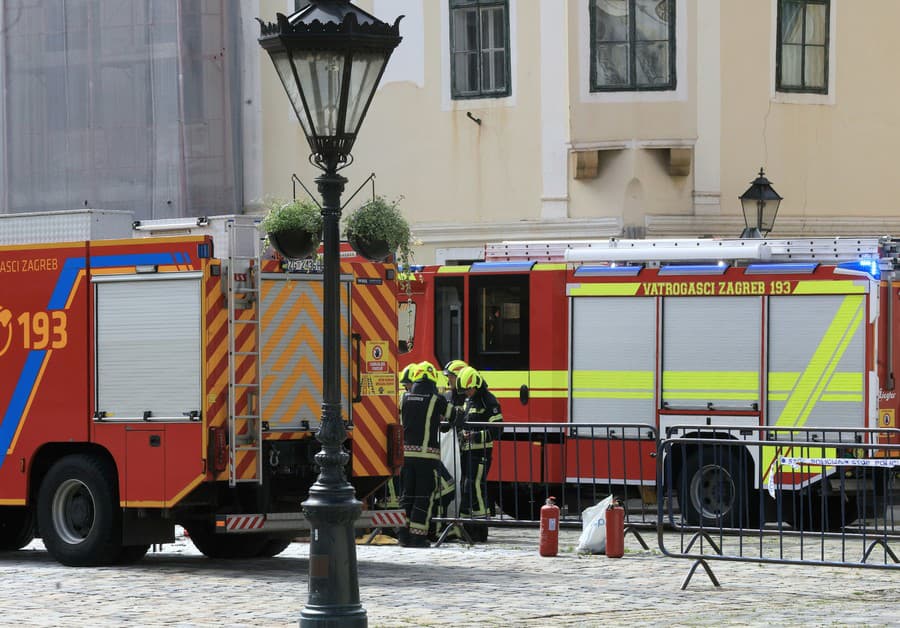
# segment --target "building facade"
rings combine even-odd
[[[893,0],[867,0],[864,11],[848,0],[382,0],[357,0],[357,4],[387,22],[402,14],[403,41],[391,59],[355,147],[345,199],[373,172],[376,193],[400,201],[418,239],[417,262],[476,259],[484,243],[512,239],[703,236],[738,236],[744,225],[738,198],[762,166],[783,200],[772,237],[900,233],[900,214],[892,185],[893,155],[900,133],[893,110],[900,88],[885,71],[898,46],[889,29],[900,17],[900,5]],[[40,0],[0,4],[0,213],[87,207],[132,210],[138,219],[258,211],[263,197],[305,194],[293,177],[315,190],[307,143],[267,55],[258,47],[258,16],[267,21],[305,5],[304,0],[201,0],[175,3],[161,0]],[[350,211],[371,191],[367,185],[347,206]]]
[[[900,5],[890,0],[870,0],[864,12],[848,0],[764,0],[749,2],[706,0],[376,0],[357,3],[387,22],[402,14],[403,41],[392,58],[356,145],[348,189],[374,171],[377,193],[400,198],[422,245],[416,258],[422,263],[473,257],[484,242],[514,239],[701,236],[738,236],[744,226],[739,199],[762,166],[783,200],[772,237],[900,232],[899,204],[892,192],[893,149],[900,135],[892,110],[899,88],[884,72],[898,45],[888,31],[900,14]],[[289,106],[267,58],[261,60],[263,188],[285,191],[291,172],[310,183],[316,172],[306,166],[306,146],[298,124],[289,121]],[[263,16],[286,10],[284,1],[261,2]]]

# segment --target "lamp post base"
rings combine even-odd
[[[367,624],[367,614],[360,602],[356,553],[354,523],[361,510],[361,503],[355,499],[352,485],[326,487],[318,483],[311,488],[309,499],[301,504],[311,524],[309,558],[309,591],[307,603],[300,615],[300,627],[333,628],[342,627],[365,628]]]

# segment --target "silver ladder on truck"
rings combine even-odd
[[[239,483],[263,483],[262,447],[263,432],[260,351],[261,298],[260,265],[260,243],[256,221],[248,222],[232,219],[225,222],[228,239],[228,252],[225,282],[228,317],[228,409],[229,483],[232,487]],[[239,478],[237,472],[238,455],[243,452],[255,454],[256,468],[253,477]],[[238,378],[238,363],[249,361],[250,369]],[[247,401],[238,413],[239,405],[242,395]],[[249,337],[243,331],[248,328],[252,330]],[[252,316],[242,315],[246,312],[252,312]]]
[[[877,237],[795,238],[779,239],[720,239],[706,238],[578,240],[510,241],[485,244],[485,261],[581,262],[616,263],[643,262],[669,262],[702,260],[837,263],[855,260],[878,260],[897,256],[898,239],[883,236]]]

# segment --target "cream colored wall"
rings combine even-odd
[[[427,264],[454,247],[476,249],[488,240],[605,237],[646,227],[647,235],[738,235],[742,224],[738,199],[762,164],[784,200],[774,235],[822,235],[871,230],[900,232],[900,219],[894,187],[894,148],[900,138],[894,112],[900,89],[889,70],[897,49],[892,27],[900,17],[900,4],[892,0],[869,0],[863,13],[849,0],[832,0],[833,44],[831,93],[824,97],[799,97],[774,93],[775,0],[747,2],[678,1],[678,90],[659,94],[590,94],[587,89],[587,0],[510,0],[513,61],[513,95],[507,99],[450,101],[446,0],[359,0],[359,5],[388,21],[403,11],[411,16],[400,25],[406,40],[395,53],[391,69],[375,98],[353,152],[355,163],[343,172],[349,178],[347,196],[372,172],[376,172],[376,191],[389,197],[405,196],[402,206],[421,242],[416,260]],[[307,164],[308,146],[267,56],[260,55],[262,187],[269,194],[290,195],[290,173],[297,173],[310,187],[318,172]],[[600,150],[599,175],[592,179],[574,179],[571,151]],[[694,148],[690,172],[682,177],[669,174],[668,146]],[[284,0],[260,0],[260,15],[273,17],[288,4]],[[550,33],[539,28],[557,6],[566,14]],[[540,49],[559,41],[565,53],[548,64]],[[567,80],[549,75],[559,62]],[[553,89],[561,83],[567,91],[561,100]],[[483,121],[480,127],[466,117],[467,111]]]
[[[535,68],[539,67],[539,49],[526,43],[538,39],[538,2],[511,0],[517,51],[512,97],[502,104],[494,100],[448,101],[449,70],[442,55],[442,18],[446,21],[446,0],[412,0],[423,12],[425,31],[423,49],[404,50],[403,43],[394,55],[419,54],[424,55],[424,85],[410,80],[383,82],[374,98],[353,151],[354,164],[342,172],[348,179],[346,198],[373,171],[376,175],[376,192],[391,198],[404,197],[401,208],[414,224],[418,222],[473,226],[538,218],[540,210],[540,139],[539,80]],[[307,164],[308,147],[298,123],[288,117],[290,106],[268,58],[261,59],[265,188],[275,194],[290,194],[290,176],[293,171],[310,187],[317,171]],[[284,3],[263,1],[262,14],[274,16]],[[419,260],[432,261],[436,242],[416,253]],[[385,13],[384,2],[376,16],[390,22],[396,16]],[[350,204],[349,211],[369,192],[368,188]],[[478,125],[465,116],[468,111],[483,122]],[[372,11],[372,2],[357,2],[361,8]],[[391,62],[404,63],[402,57]]]
[[[590,93],[587,82],[590,69],[589,17],[587,1],[569,0],[569,53],[571,61],[569,79],[571,106],[571,136],[574,150],[600,150],[599,175],[592,179],[570,180],[570,217],[577,218],[600,216],[620,216],[625,226],[642,226],[645,214],[662,213],[686,214],[693,211],[693,180],[691,176],[669,176],[667,146],[694,147],[697,136],[696,61],[696,8],[694,2],[678,2],[676,12],[676,39],[678,49],[676,63],[676,90],[661,92],[642,92]]]
[[[775,62],[770,53],[775,47],[774,2],[732,3],[722,4],[722,65],[723,71],[722,182],[732,211],[740,211],[735,197],[745,190],[761,164],[777,191],[784,197],[773,234],[796,229],[796,218],[815,220],[834,217],[893,217],[899,215],[896,188],[896,148],[900,140],[896,111],[900,88],[893,76],[893,61],[897,56],[897,39],[894,26],[900,19],[900,4],[893,0],[868,0],[862,12],[858,2],[832,0],[833,44],[830,61],[834,66],[830,97],[818,99],[826,104],[795,104],[778,102],[785,99],[773,94]]]

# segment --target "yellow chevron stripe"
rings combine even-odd
[[[758,371],[663,371],[663,389],[707,391],[726,391],[731,390],[758,391],[760,382]]]
[[[458,266],[443,266],[437,269],[437,274],[456,274],[469,273],[471,266],[469,265],[462,265]]]
[[[831,392],[862,392],[864,385],[864,377],[862,373],[834,373],[827,385],[826,391]],[[770,372],[768,378],[769,390],[788,393],[796,386],[802,373],[796,372]]]
[[[586,399],[649,399],[653,398],[653,391],[641,391],[637,392],[633,391],[573,391],[573,398]]]
[[[636,295],[640,287],[640,283],[590,283],[588,284],[571,284],[567,285],[567,295],[572,296],[632,296]]]
[[[600,389],[652,389],[654,385],[652,371],[591,370],[575,370],[573,374],[573,388],[578,390],[587,388]]]
[[[799,281],[793,292],[796,295],[827,294],[860,294],[868,292],[868,282],[849,280],[806,280],[804,281]]]
[[[564,370],[534,370],[529,373],[530,388],[553,389],[567,389],[568,385],[568,372]]]
[[[378,461],[379,458],[369,442],[365,438],[359,437],[357,432],[353,432],[351,433],[354,450],[354,457],[358,456],[369,461]]]
[[[863,319],[864,296],[848,295],[844,299],[809,362],[792,391],[775,423],[779,427],[803,426],[816,403],[822,396],[829,381]],[[771,474],[777,448],[764,448],[763,458],[764,480]]]

